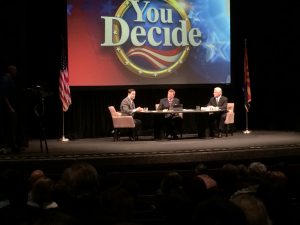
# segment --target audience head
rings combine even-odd
[[[195,169],[195,173],[198,174],[206,174],[207,172],[207,166],[205,164],[201,163],[200,163],[196,165]]]
[[[13,168],[8,168],[1,171],[0,176],[0,187],[1,185],[0,192],[1,190],[0,196],[0,200],[9,200],[10,204],[13,205],[25,205],[27,201],[27,191],[26,178],[25,180],[23,174],[20,170]]]
[[[266,165],[260,162],[252,162],[248,167],[250,181],[257,184],[261,184],[260,183],[265,181],[266,177],[268,171]]]
[[[45,208],[50,204],[53,202],[54,184],[53,180],[49,178],[46,177],[42,177],[38,179],[33,185],[31,193],[32,197],[32,201],[38,204],[40,208]]]
[[[271,225],[272,223],[270,219],[266,208],[264,203],[258,198],[253,195],[249,194],[240,194],[231,199],[232,202],[242,209],[246,217],[246,219],[249,225]]]
[[[233,164],[229,163],[223,165],[220,171],[220,173],[218,177],[218,183],[219,187],[223,190],[224,194],[228,196],[232,195],[237,189],[237,183],[239,174],[239,170],[237,166]]]
[[[260,162],[253,162],[249,165],[248,170],[249,168],[249,173],[255,175],[262,176],[260,175],[265,175],[267,172],[267,167],[265,166],[266,165]]]
[[[161,191],[164,193],[166,193],[170,191],[170,190],[177,189],[181,189],[183,184],[183,179],[181,175],[177,172],[175,171],[171,171],[162,179],[161,184]]]
[[[208,169],[206,165],[202,163],[199,163],[195,168],[196,179],[199,179],[203,181],[205,185],[206,189],[216,188],[217,187],[217,183],[213,178],[208,175]]]
[[[39,169],[32,171],[32,173],[30,175],[28,180],[29,182],[30,187],[32,187],[35,182],[39,179],[45,177],[45,175],[43,171]]]
[[[99,178],[98,173],[94,166],[88,163],[82,162],[78,162],[65,169],[59,182],[57,187],[59,191],[63,194],[69,199],[73,201],[79,201],[92,198],[98,193],[99,189]]]
[[[195,208],[193,215],[193,225],[248,225],[244,214],[242,210],[237,206],[231,202],[223,199],[224,198],[211,198],[200,202]]]
[[[234,181],[235,182],[238,176],[239,172],[239,170],[237,166],[233,164],[229,163],[223,165],[220,172],[221,172],[220,177],[223,179],[225,179],[225,182],[230,182]]]

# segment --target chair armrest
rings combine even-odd
[[[135,126],[135,124],[132,116],[114,116],[112,117],[113,123],[114,128],[134,128]]]
[[[122,113],[120,112],[116,112],[115,116],[122,116]]]
[[[234,114],[235,116],[234,112],[230,111],[228,111],[226,115],[226,118],[224,122],[226,124],[233,124],[234,122]]]

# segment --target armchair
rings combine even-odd
[[[235,114],[234,111],[234,103],[227,103],[227,111],[225,120],[224,125],[225,123],[225,131],[226,137],[228,136],[228,132],[232,133],[231,134],[232,137],[233,135],[233,127]]]
[[[114,141],[118,141],[120,136],[120,129],[132,129],[132,133],[134,134],[135,132],[135,125],[134,120],[132,116],[122,116],[122,114],[121,113],[116,111],[114,106],[109,106],[108,108],[110,112],[112,119],[113,126],[114,132]],[[136,135],[132,135],[134,136]]]

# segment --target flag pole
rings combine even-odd
[[[248,111],[246,110],[245,109],[246,113],[245,121],[246,123],[246,129],[242,132],[245,134],[250,134],[251,132],[248,128]]]
[[[62,138],[59,140],[63,142],[67,142],[70,140],[69,139],[65,137],[65,126],[64,115],[65,113],[68,109],[72,102],[71,100],[71,96],[69,84],[69,76],[68,71],[66,54],[65,50],[65,45],[63,35],[62,38],[62,47],[61,60],[61,64],[59,80],[59,94],[62,104]]]
[[[64,110],[62,113],[62,138],[59,140],[63,142],[68,142],[69,140],[69,139],[65,137],[64,132]]]
[[[245,134],[250,134],[251,132],[248,128],[248,114],[250,105],[248,104],[251,102],[251,98],[250,81],[248,63],[247,43],[247,39],[245,38],[244,56],[244,92],[245,110],[245,121],[246,129],[242,132]]]

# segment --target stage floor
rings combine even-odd
[[[182,139],[174,140],[154,140],[149,136],[142,136],[139,141],[129,141],[127,137],[122,137],[118,142],[114,142],[112,137],[71,140],[67,142],[63,142],[59,140],[47,140],[48,150],[47,154],[44,141],[42,152],[39,140],[30,140],[28,149],[23,152],[18,154],[0,155],[0,162],[14,162],[19,161],[26,162],[41,161],[45,162],[52,161],[66,161],[83,160],[96,162],[106,166],[166,164],[172,163],[174,164],[200,162],[229,162],[251,160],[293,160],[298,160],[300,155],[300,132],[268,131],[252,131],[249,135],[242,132],[235,132],[233,136],[210,139],[200,139],[194,134],[184,135]]]

